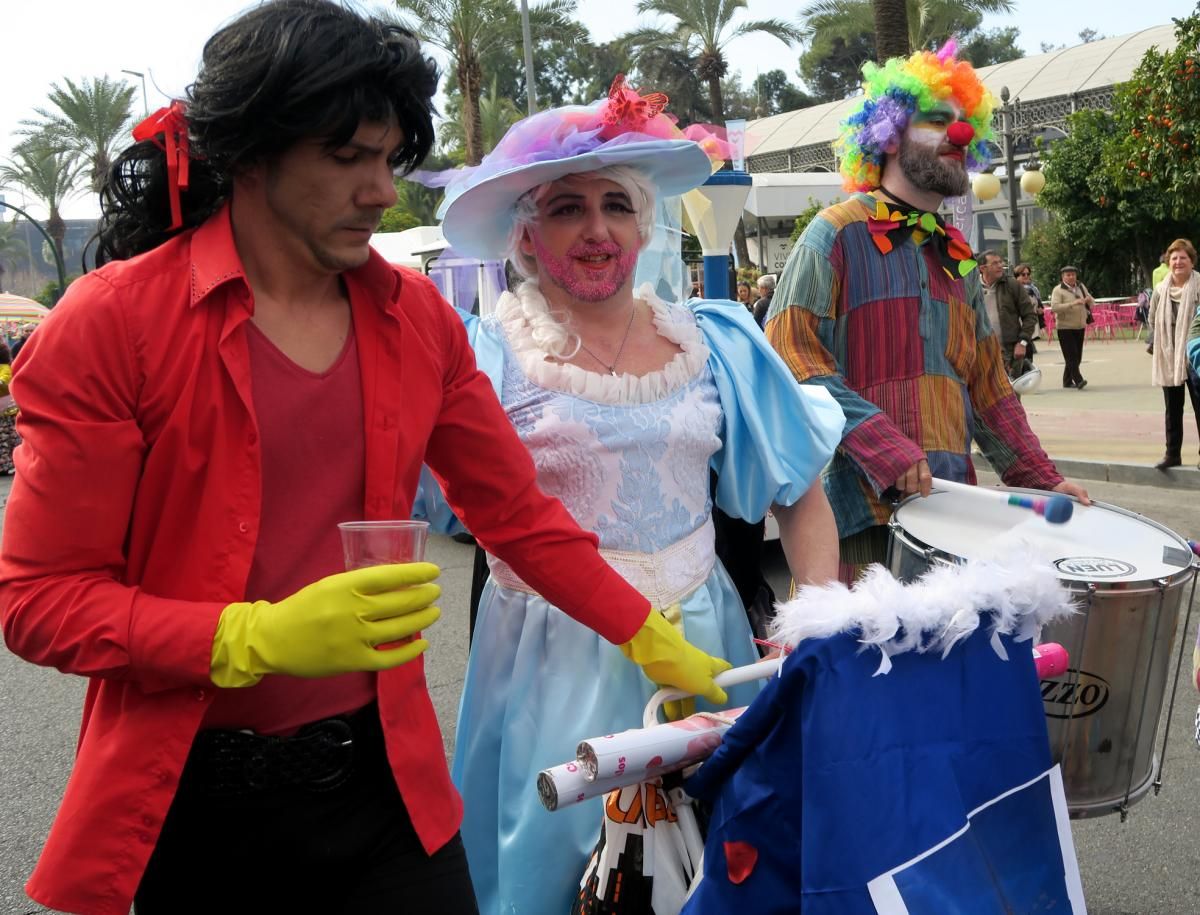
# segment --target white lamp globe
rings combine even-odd
[[[1040,169],[1032,169],[1027,166],[1020,180],[1020,185],[1023,191],[1029,194],[1034,195],[1038,194],[1044,187],[1046,182],[1045,176]]]
[[[999,195],[1001,188],[1001,183],[998,177],[992,173],[984,172],[975,176],[972,185],[975,196],[981,201],[988,201]]]

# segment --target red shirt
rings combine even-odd
[[[196,731],[217,691],[209,679],[212,638],[223,607],[244,598],[261,520],[262,465],[245,325],[254,303],[234,245],[227,207],[203,224],[134,259],[108,265],[77,280],[18,358],[11,392],[22,406],[16,478],[9,498],[0,553],[0,609],[8,648],[30,661],[89,678],[77,757],[58,816],[26,890],[40,904],[74,912],[126,915],[164,819]],[[448,502],[483,544],[547,598],[616,644],[630,639],[649,612],[648,603],[600,559],[595,536],[582,532],[559,503],[537,490],[535,469],[472,355],[462,323],[424,276],[388,265],[373,252],[367,264],[344,274],[358,343],[365,436],[364,519],[408,518],[423,459],[443,482]],[[377,695],[392,771],[424,847],[431,853],[456,834],[462,805],[450,781],[420,659],[377,676]]]

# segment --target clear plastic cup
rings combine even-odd
[[[341,535],[346,571],[387,564],[423,561],[429,523],[423,521],[401,520],[383,520],[379,521],[359,521],[338,523],[338,527]],[[388,648],[411,642],[418,636],[413,635],[393,643],[381,644],[378,648]]]
[[[341,535],[346,571],[377,565],[423,561],[429,523],[422,521],[400,520],[342,522],[337,525]]]

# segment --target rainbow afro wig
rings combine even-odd
[[[880,186],[885,151],[899,142],[913,115],[920,111],[930,111],[941,101],[952,98],[962,109],[967,122],[974,128],[974,136],[966,147],[965,160],[968,171],[981,171],[988,159],[983,144],[992,137],[991,120],[995,100],[981,82],[970,63],[955,59],[956,43],[952,38],[937,52],[922,49],[906,59],[889,59],[882,67],[870,62],[863,66],[863,94],[841,127],[841,132],[833,147],[839,159],[844,188],[848,191],[870,191]]]

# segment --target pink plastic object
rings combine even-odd
[[[1033,648],[1035,666],[1039,679],[1044,679],[1060,675],[1067,671],[1069,664],[1069,657],[1067,651],[1058,643],[1044,643]]]

